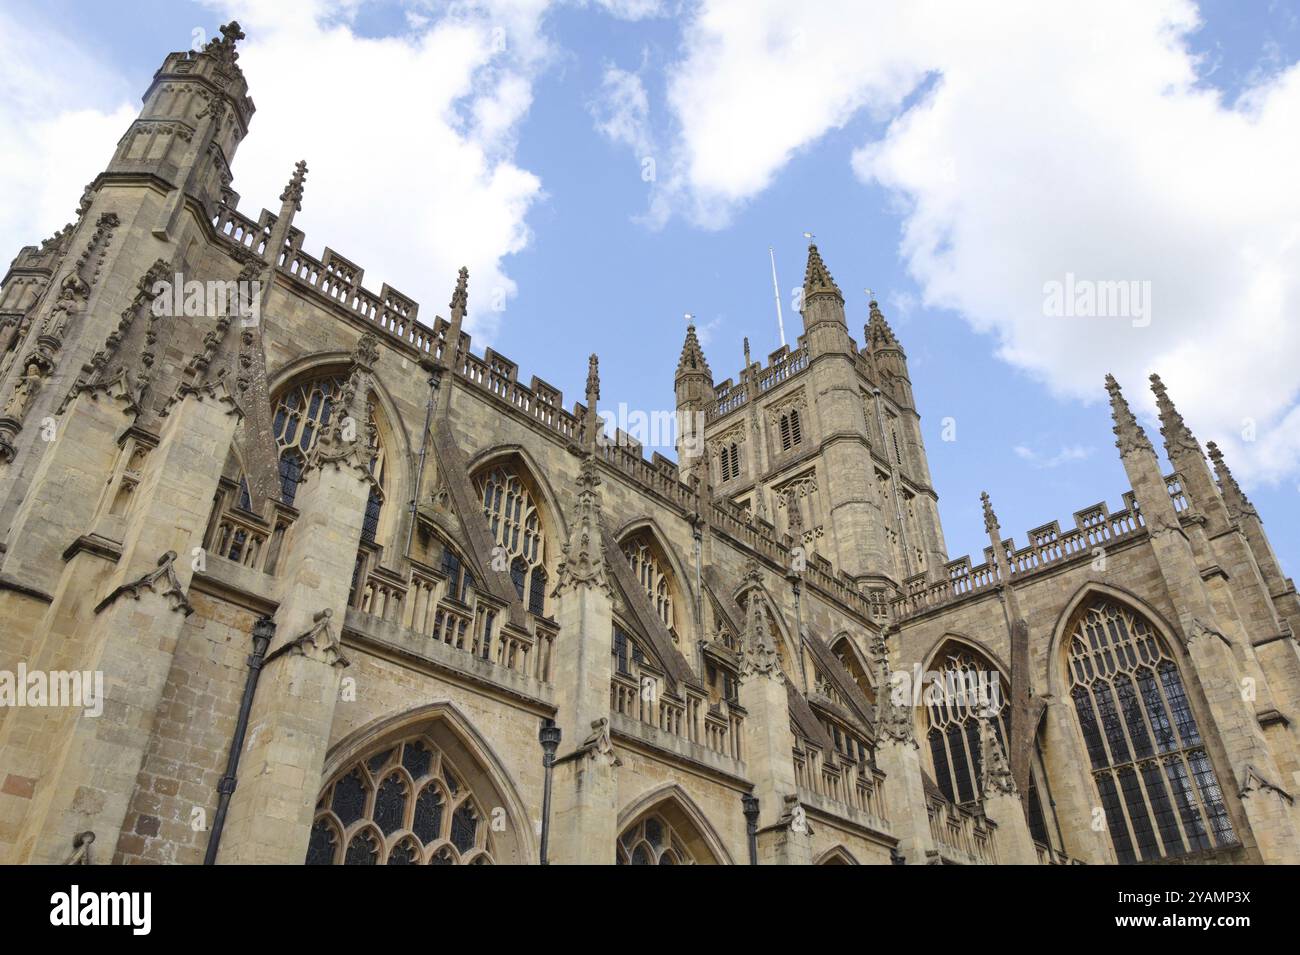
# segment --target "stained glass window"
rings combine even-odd
[[[954,803],[968,802],[980,797],[981,759],[979,721],[988,717],[1005,750],[1009,727],[1008,695],[999,671],[989,663],[964,647],[954,647],[936,661],[933,668],[939,675],[939,683],[923,687],[928,724],[926,735],[936,782],[947,798]]]
[[[492,835],[478,803],[445,756],[427,736],[416,736],[361,758],[326,786],[319,801],[306,856],[307,864],[388,865],[407,864],[492,864]]]
[[[483,510],[496,545],[507,560],[512,580],[525,607],[540,616],[545,606],[545,570],[538,574],[537,569],[544,568],[546,557],[546,542],[540,514],[533,494],[516,471],[505,466],[494,466],[479,477],[477,483]]]
[[[1072,684],[1070,691],[1113,845],[1120,862],[1127,863],[1176,856],[1237,842],[1222,793],[1176,665],[1156,631],[1145,618],[1113,600],[1098,597],[1083,607],[1070,630],[1067,664]]]
[[[686,848],[680,835],[659,815],[653,813],[642,818],[626,829],[619,838],[616,848],[616,859],[618,865],[693,865],[697,862]]]

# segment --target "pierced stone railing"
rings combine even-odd
[[[1012,549],[1010,540],[1003,543],[1013,583],[1077,557],[1131,538],[1143,531],[1145,526],[1131,491],[1124,494],[1125,509],[1111,513],[1104,502],[1074,513],[1076,528],[1063,531],[1056,521],[1029,531],[1029,542],[1024,548]],[[922,580],[911,580],[903,594],[893,600],[891,604],[896,620],[901,620],[988,589],[1002,581],[991,547],[985,549],[985,563],[973,567],[968,556],[949,562],[945,565],[947,580],[927,584]]]
[[[983,814],[962,806],[955,805],[936,795],[932,795],[927,801],[930,830],[941,857],[948,861],[972,864],[998,864],[992,829]]]
[[[291,525],[291,518],[285,509],[274,506],[271,521],[238,506],[240,495],[239,487],[229,480],[223,480],[219,487],[204,538],[204,550],[252,570],[274,575],[285,535]]]
[[[874,770],[865,764],[847,760],[838,754],[831,759],[817,747],[804,743],[796,745],[792,753],[797,785],[833,803],[837,803],[866,814],[883,823],[889,818],[883,787],[884,774]]]
[[[653,727],[669,735],[684,739],[731,758],[741,761],[741,716],[724,704],[712,708],[703,697],[688,693],[682,698],[671,697],[663,692],[662,674],[652,668],[631,662],[627,671],[615,672],[611,680],[610,707],[613,712]]]

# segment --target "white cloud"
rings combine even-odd
[[[327,244],[366,269],[364,284],[376,292],[385,281],[420,302],[426,322],[445,310],[461,264],[471,268],[469,325],[483,345],[491,340],[503,315],[492,306],[506,303],[516,290],[502,260],[529,242],[526,214],[543,195],[539,177],[512,161],[516,133],[532,102],[532,81],[547,64],[551,49],[540,28],[548,0],[492,0],[412,9],[402,36],[365,37],[351,27],[362,0],[318,0],[293,6],[267,0],[211,0],[210,36],[220,20],[238,17],[248,37],[240,43],[240,61],[258,111],[233,163],[234,186],[242,196],[241,211],[255,218],[261,206],[275,208],[296,159],[307,158],[310,167],[304,206],[295,223],[306,232],[305,251],[320,256]],[[0,135],[6,143],[7,162],[0,168],[0,192],[25,199],[12,204],[0,228],[0,241],[13,251],[46,237],[70,218],[85,183],[104,168],[118,139],[137,114],[139,91],[56,30],[20,23],[0,11]]]
[[[1046,455],[1021,444],[1013,447],[1013,452],[1017,457],[1038,469],[1052,469],[1068,463],[1084,460],[1092,455],[1094,448],[1076,444],[1061,447],[1058,452],[1052,455]]]
[[[851,159],[858,174],[895,192],[902,221],[901,252],[929,307],[949,308],[995,339],[999,356],[1036,377],[1055,395],[1100,401],[1102,374],[1113,370],[1140,411],[1152,409],[1145,375],[1157,369],[1195,432],[1222,441],[1241,476],[1272,481],[1300,471],[1300,419],[1294,363],[1300,344],[1300,196],[1300,68],[1265,64],[1254,86],[1232,104],[1199,83],[1186,37],[1199,23],[1191,2],[979,5],[969,4],[706,0],[683,30],[682,59],[669,68],[669,105],[679,126],[676,209],[702,224],[717,225],[767,187],[794,155],[864,110],[891,121],[880,141],[863,144]],[[1150,282],[1151,322],[1045,316],[1044,284],[1071,274],[1090,281]],[[1257,442],[1239,440],[1247,418],[1257,427]]]
[[[102,169],[137,110],[132,100],[134,94],[89,51],[51,31],[0,10],[0,142],[4,143],[5,159],[0,165],[0,194],[7,198],[4,217],[0,217],[0,266],[7,267],[11,257],[26,245],[36,245],[72,219],[84,186]]]
[[[471,275],[468,325],[482,346],[493,339],[515,286],[502,259],[529,243],[526,214],[543,195],[539,177],[512,161],[516,133],[532,102],[532,80],[547,61],[549,48],[539,28],[545,1],[428,5],[406,19],[408,30],[399,36],[363,37],[352,28],[357,3],[316,0],[308,10],[263,0],[215,0],[223,15],[236,15],[246,33],[239,58],[258,110],[232,167],[244,212],[255,216],[260,205],[274,206],[296,159],[307,158],[310,169],[303,206],[294,223],[306,232],[305,250],[320,256],[326,244],[366,269],[364,284],[377,291],[384,281],[420,302],[424,321],[445,313],[458,267],[468,265]]]

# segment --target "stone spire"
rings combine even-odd
[[[983,491],[980,496],[983,512],[984,522],[984,526],[987,533],[996,540],[1000,530],[1000,525],[991,503],[991,499],[987,491]]]
[[[1017,789],[1004,748],[993,726],[991,718],[981,717],[979,721],[980,729],[981,759],[981,792],[985,797],[996,793],[1001,794],[1017,795]]]
[[[1116,445],[1123,458],[1136,451],[1145,451],[1154,455],[1154,450],[1149,440],[1133,414],[1115,378],[1108,373],[1105,378],[1106,388],[1109,395],[1114,423],[1113,430],[1117,437]]]
[[[598,365],[598,356],[594,353],[589,356],[589,362],[585,393],[586,399],[586,414],[589,424],[586,435],[588,447],[593,449],[598,442],[601,431],[601,424],[597,415],[597,406],[600,395],[600,385]]]
[[[1160,420],[1162,425],[1161,430],[1165,446],[1171,460],[1177,465],[1176,459],[1183,453],[1194,453],[1199,456],[1202,454],[1199,444],[1171,400],[1159,375],[1154,373],[1149,376],[1152,390],[1156,397]]]
[[[1227,465],[1222,452],[1215,442],[1209,441],[1206,446],[1229,514],[1235,520],[1239,520],[1242,515],[1258,516],[1253,504],[1247,498]]]
[[[885,349],[895,349],[901,352],[902,348],[892,329],[882,313],[876,300],[872,298],[869,303],[869,320],[864,329],[865,338],[872,351],[877,351]]]
[[[244,39],[246,35],[237,21],[233,21],[220,27],[221,38],[211,40],[204,48],[203,53],[213,57],[226,69],[237,69],[236,63],[239,55],[235,47],[238,41]]]
[[[711,371],[708,364],[697,336],[693,322],[687,326],[686,335],[676,373],[679,378],[684,375],[697,373],[705,375],[711,380]]]
[[[450,314],[449,324],[446,334],[443,359],[446,365],[453,373],[458,369],[463,320],[467,310],[468,291],[468,268],[463,266],[459,270],[456,286],[449,304]]]
[[[844,301],[841,292],[822,259],[815,243],[810,243],[808,253],[803,290],[805,303],[819,296],[833,296],[842,307]]]
[[[462,266],[459,271],[457,283],[449,305],[453,322],[459,324],[467,313],[467,306],[468,296],[467,287],[469,274],[467,267]]]
[[[301,212],[305,180],[308,171],[306,159],[296,162],[295,170],[280,197],[281,203],[292,203],[294,212]]]

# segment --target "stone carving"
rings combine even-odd
[[[587,455],[580,466],[577,482],[577,504],[574,512],[569,540],[564,543],[555,586],[551,596],[557,596],[579,587],[594,586],[607,593],[611,592],[605,561],[600,527],[601,515],[601,496],[598,489],[601,483],[593,455]]]
[[[980,724],[981,767],[981,791],[985,797],[998,794],[1017,795],[1018,792],[1008,759],[990,719],[981,717]]]
[[[124,595],[138,601],[145,590],[154,593],[168,601],[173,611],[181,611],[186,617],[194,612],[173,565],[178,556],[175,551],[167,551],[158,559],[157,568],[134,581],[118,587],[94,609],[97,614]]]

